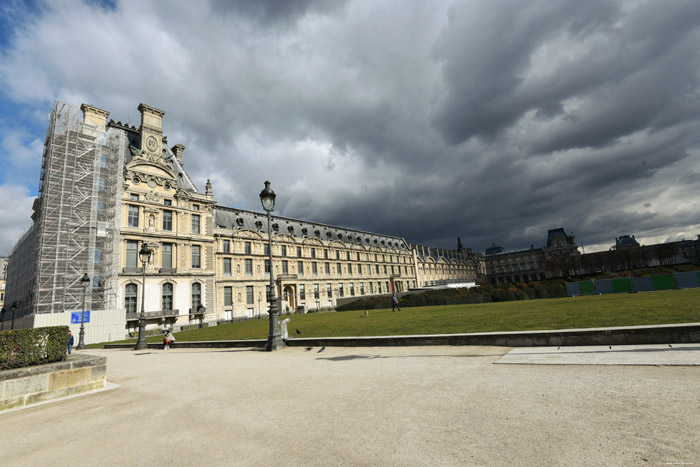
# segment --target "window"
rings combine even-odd
[[[360,283],[360,293],[361,295],[365,295],[364,284],[365,283]]]
[[[193,245],[192,248],[192,268],[201,268],[201,246],[197,245]]]
[[[379,275],[380,273],[380,269],[379,265],[374,266],[376,267],[376,274]]]
[[[288,262],[287,260],[283,260],[282,263],[282,274],[289,274],[288,269]]]
[[[191,217],[191,233],[195,234],[199,234],[200,232],[200,216],[198,215],[194,215],[194,213]]]
[[[367,267],[367,275],[371,275],[371,265],[368,264]]]
[[[254,305],[254,287],[252,286],[246,286],[246,301],[247,305]]]
[[[102,253],[100,249],[97,249],[93,250],[93,259],[95,264],[99,264],[101,263]],[[3,286],[4,288],[4,284],[3,282]]]
[[[269,258],[264,260],[265,274],[267,276],[269,276],[271,272],[271,267]]]
[[[314,297],[315,299],[319,299],[319,284],[314,284]]]
[[[163,243],[162,247],[162,251],[161,268],[172,268],[172,243]]]
[[[92,277],[91,281],[92,289],[95,290],[101,290],[102,286],[102,285],[99,274],[93,274]]]
[[[297,247],[297,257],[302,257],[302,249],[301,247]]]
[[[104,215],[104,208],[105,206],[104,201],[99,200],[95,202],[95,210],[98,215]]]
[[[326,262],[325,265],[325,273],[326,275],[330,275],[330,263]]]
[[[196,204],[194,204],[193,203],[192,208],[195,211],[199,211],[200,209],[200,205]]]
[[[100,164],[100,168],[107,168],[107,155],[105,154],[100,154],[99,158]]]
[[[163,213],[163,225],[162,229],[165,231],[171,231],[172,229],[172,222],[173,212],[169,210],[164,210]]]
[[[392,264],[391,269],[391,273],[393,276],[394,272],[394,267]]]
[[[357,256],[357,261],[360,261],[360,254],[358,251]]]
[[[245,250],[245,254],[251,254],[252,247],[251,246],[251,242],[245,242],[244,247]]]
[[[164,205],[167,206],[172,206],[172,200],[168,199],[164,199]]]
[[[342,274],[341,263],[337,263],[337,274],[340,275]]]
[[[327,295],[329,299],[332,298],[332,285],[331,283],[327,283]]]
[[[201,305],[201,284],[196,282],[192,284],[192,311],[197,311],[198,309]]]
[[[369,284],[369,292],[371,296],[374,292],[373,288],[373,284],[371,281]]]
[[[362,269],[363,267],[360,263],[359,265],[358,263],[357,268],[358,275],[362,275]]]
[[[336,260],[339,260],[340,258],[340,251],[337,250],[336,253]]]
[[[138,257],[138,242],[133,240],[127,240],[126,261],[126,267],[138,267],[137,261]]]
[[[350,283],[350,295],[353,296],[355,295],[354,283]]]
[[[304,272],[303,261],[298,261],[297,264],[297,272],[299,276],[303,276],[304,274]]]
[[[128,208],[128,226],[131,227],[138,227],[139,225],[139,210],[138,206],[129,205]],[[137,196],[139,195],[134,195]]]
[[[252,259],[246,259],[245,262],[245,275],[246,277],[250,277],[254,274],[253,273]]]
[[[139,201],[139,195],[137,194],[130,194],[130,200],[133,201]]]
[[[317,268],[317,264],[316,262],[312,262],[312,270],[313,276],[317,276],[318,273]]]
[[[351,254],[350,252],[346,252],[346,258],[349,262],[351,259]]]
[[[377,283],[378,287],[378,293],[380,294],[382,293],[382,289],[381,282],[379,282]]]
[[[312,258],[316,258],[316,248],[312,248],[311,251],[311,256]]]
[[[232,272],[231,267],[231,258],[224,258],[223,260],[224,272],[224,276],[231,276]]]
[[[224,305],[225,307],[229,307],[233,306],[232,293],[232,288],[231,286],[227,286],[225,287],[224,288]]]
[[[299,287],[299,292],[300,300],[305,300],[305,286],[304,284],[300,284]]]
[[[138,288],[136,284],[127,284],[125,288],[125,305],[126,313],[128,314],[132,313],[136,313],[137,307],[137,288]]]
[[[384,269],[384,273],[386,276],[387,272],[387,266],[385,265],[383,267]]]
[[[282,245],[281,248],[281,256],[287,256],[287,247],[286,245]]]
[[[270,252],[269,248],[269,244],[265,243],[264,246],[264,255],[269,256],[269,252]]]
[[[106,183],[104,178],[102,177],[98,177],[96,183],[98,191],[105,191],[106,187]]]
[[[226,253],[230,253],[230,241],[228,240],[223,240],[223,252]]]
[[[343,285],[341,282],[338,287],[339,293],[339,297],[344,297],[344,294]]]
[[[162,310],[173,310],[173,284],[169,283],[165,283],[162,287]]]
[[[324,259],[328,259],[328,250],[326,249],[324,249]]]

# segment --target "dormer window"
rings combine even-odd
[[[198,211],[200,210],[200,206],[198,204],[194,204],[193,203],[192,208],[194,211]]]

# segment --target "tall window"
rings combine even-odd
[[[325,273],[326,275],[330,275],[330,263],[326,262],[325,265]]]
[[[191,217],[191,233],[195,234],[199,234],[200,232],[200,215],[195,215],[194,213]]]
[[[349,262],[351,259],[351,254],[350,252],[346,252],[346,258]]]
[[[192,309],[193,311],[197,311],[202,302],[201,301],[201,284],[196,282],[192,284]]]
[[[232,288],[231,286],[227,286],[225,287],[224,288],[224,306],[228,307],[232,306]]]
[[[360,261],[360,254],[361,253],[357,252],[357,261]]]
[[[268,256],[269,254],[269,245],[270,244],[266,243],[264,245],[264,255]]]
[[[328,259],[329,255],[328,257],[328,250],[326,249],[324,249],[324,259]]]
[[[265,271],[265,275],[268,276],[270,275],[271,271],[271,266],[269,258],[264,260]]]
[[[353,296],[355,295],[354,283],[350,283],[350,295]]]
[[[246,277],[250,277],[254,274],[253,273],[252,259],[246,259],[245,262],[245,275]]]
[[[371,281],[369,284],[369,292],[371,296],[374,293],[373,284]]]
[[[230,241],[228,240],[223,240],[223,252],[226,253],[230,253]]]
[[[281,248],[281,256],[287,256],[287,247],[286,245],[282,245]]]
[[[246,286],[246,301],[247,305],[254,305],[254,287],[252,286]]]
[[[139,210],[138,206],[129,205],[128,208],[128,226],[131,227],[138,227],[139,225]]]
[[[314,297],[315,299],[319,299],[319,284],[314,284]]]
[[[288,262],[287,260],[283,260],[282,263],[282,273],[285,274],[289,274],[288,269]]]
[[[104,215],[104,210],[105,206],[104,201],[99,200],[95,202],[95,209],[97,214],[100,215]]]
[[[339,297],[343,297],[344,295],[343,285],[342,283],[338,285],[339,293]]]
[[[316,258],[316,248],[311,248],[311,256],[312,258]]]
[[[336,250],[336,260],[339,260],[340,258],[340,251],[338,250]]]
[[[301,247],[297,247],[297,257],[302,257],[302,249]]]
[[[245,242],[244,244],[244,248],[245,254],[251,254],[252,247],[251,246],[251,242]]]
[[[367,274],[370,275],[371,275],[371,265],[368,264],[367,267]]]
[[[96,183],[98,191],[105,191],[106,187],[106,183],[104,178],[102,177],[98,177]]]
[[[125,305],[126,313],[136,313],[137,307],[137,284],[127,284],[125,288]]]
[[[332,285],[331,283],[327,283],[327,295],[329,299],[332,298]]]
[[[224,258],[223,260],[224,272],[224,276],[231,276],[231,258]]]
[[[360,283],[360,294],[363,295],[365,294],[364,283]]]
[[[172,268],[172,243],[163,243],[162,248],[162,263],[161,268]]]
[[[300,284],[299,287],[299,292],[300,300],[305,300],[305,286],[304,284]]]
[[[337,274],[340,275],[342,274],[341,263],[337,263]]]
[[[126,244],[127,249],[126,254],[126,267],[138,267],[137,261],[138,255],[138,242],[133,240],[127,240],[127,246]]]
[[[162,310],[173,310],[173,284],[169,283],[165,283],[162,287]]]
[[[358,263],[357,268],[358,275],[362,275],[362,271],[363,265],[359,264]]]
[[[297,264],[297,273],[299,276],[303,276],[304,274],[304,270],[303,261],[298,261]]]
[[[317,262],[312,262],[312,272],[313,276],[317,276],[318,273]]]
[[[201,268],[201,246],[197,245],[193,245],[192,248],[192,268]]]
[[[173,212],[169,210],[164,210],[163,213],[163,225],[162,229],[165,231],[171,231],[172,229],[172,224]]]

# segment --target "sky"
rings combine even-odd
[[[544,245],[548,229],[563,227],[588,252],[608,249],[621,234],[634,235],[642,245],[698,237],[700,229],[700,4],[697,0],[648,1],[602,0],[463,0],[201,0],[23,1],[5,0],[0,3],[0,207],[0,255],[6,255],[31,222],[31,206],[38,189],[43,140],[54,99],[78,106],[84,102],[108,111],[112,119],[139,126],[139,102],[165,110],[163,125],[170,145],[183,144],[185,168],[201,192],[210,178],[218,205],[261,211],[258,195],[267,179],[277,194],[277,215],[403,237],[407,242],[454,249],[460,236],[463,245],[482,252],[493,243],[510,250]]]

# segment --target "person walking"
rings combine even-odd
[[[392,312],[396,310],[394,309],[398,309],[399,313],[401,311],[399,305],[398,299],[396,295],[394,293],[392,296]]]
[[[68,347],[67,345],[68,354],[71,354],[72,350],[72,347],[74,343],[74,338],[71,331],[69,329],[68,336]]]

